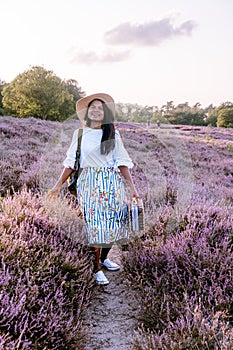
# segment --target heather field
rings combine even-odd
[[[233,280],[233,253],[232,249],[233,229],[233,129],[166,125],[146,127],[141,124],[117,123],[127,149],[135,163],[132,174],[145,204],[145,234],[140,237],[133,237],[128,245],[122,249],[121,259],[124,269],[122,275],[127,284],[128,291],[135,290],[137,297],[137,321],[131,348],[135,350],[180,350],[192,349],[229,350],[233,348],[233,304],[232,300]],[[71,120],[61,123],[45,121],[33,118],[25,119],[0,117],[1,146],[0,151],[0,217],[1,280],[0,303],[0,349],[85,349],[89,331],[84,319],[92,299],[96,292],[93,281],[90,254],[86,245],[82,221],[77,215],[75,204],[70,199],[65,186],[60,199],[51,201],[46,198],[47,190],[53,185],[62,168],[62,163],[74,129],[79,126],[77,121]]]

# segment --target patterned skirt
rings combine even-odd
[[[129,220],[127,200],[124,184],[119,172],[118,168],[111,167],[97,168],[84,168],[77,182],[77,192],[80,206],[83,213],[88,241],[90,245],[94,245],[109,246],[115,242],[122,243],[128,239],[129,231]]]

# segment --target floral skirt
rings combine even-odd
[[[129,220],[127,200],[124,185],[118,169],[113,167],[95,168],[89,167],[91,168],[84,168],[77,182],[77,192],[80,206],[83,213],[89,245],[96,245],[107,246],[116,242],[120,243],[128,239],[129,229]]]

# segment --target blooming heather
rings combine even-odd
[[[129,244],[128,249],[124,253],[123,264],[127,279],[138,291],[140,318],[134,346],[135,350],[186,350],[191,349],[214,350],[231,350],[233,346],[232,320],[233,316],[232,294],[233,286],[232,274],[233,268],[232,236],[233,232],[232,218],[233,159],[233,129],[162,125],[160,129],[152,126],[147,128],[133,124],[117,123],[126,146],[135,164],[132,175],[145,205],[145,234]],[[48,204],[42,194],[51,187],[60,172],[67,148],[74,129],[78,127],[76,121],[61,124],[47,121],[1,117],[1,148],[0,166],[1,220],[0,227],[1,271],[0,348],[9,349],[82,349],[83,343],[81,338],[84,333],[82,318],[89,301],[92,283],[88,253],[78,241],[80,225],[78,219],[74,219],[68,207],[66,214],[61,204],[58,211],[56,202]]]
[[[177,195],[179,191],[179,173],[171,153],[172,142],[168,148],[165,143],[161,144],[161,137],[152,130],[153,138],[147,138],[148,156],[141,160],[141,166],[145,158],[151,166],[147,172],[147,181],[154,184],[154,193],[153,200],[147,202],[148,229],[144,236],[129,245],[128,251],[124,256],[124,267],[127,277],[138,290],[140,314],[140,326],[136,336],[134,346],[135,350],[200,349],[224,349],[229,350],[233,348],[233,338],[232,321],[233,317],[232,298],[233,282],[232,278],[233,264],[233,209],[232,205],[233,165],[232,151],[229,145],[233,145],[233,134],[231,130],[206,128],[189,128],[184,131],[180,128],[179,132],[172,129],[159,131],[167,134],[168,138],[182,139],[191,157],[194,180],[190,185],[191,194],[187,207],[177,206],[179,199]],[[145,145],[143,132],[133,135],[127,130],[127,137],[129,148],[133,139]],[[162,170],[156,172],[153,166],[158,161]],[[166,179],[165,186],[163,186],[163,175]]]
[[[4,349],[82,349],[84,345],[83,337],[85,333],[83,326],[83,314],[89,302],[93,283],[89,253],[87,249],[68,238],[57,229],[55,224],[47,216],[40,200],[24,189],[12,197],[8,196],[1,201],[0,212],[0,248],[1,252],[0,275],[1,284],[0,301],[0,322],[1,334],[0,343]]]

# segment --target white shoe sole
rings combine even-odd
[[[120,270],[120,267],[112,267],[112,268],[107,266],[102,263],[101,262],[101,266],[108,270],[109,271],[116,271]]]
[[[105,275],[102,273],[103,277],[103,279],[99,278],[98,280],[98,275],[97,277],[95,273],[96,284],[97,283],[99,285],[108,285],[109,283],[109,282]]]
[[[96,281],[96,284],[101,285],[108,285],[109,284],[109,280],[108,282],[100,281]]]

